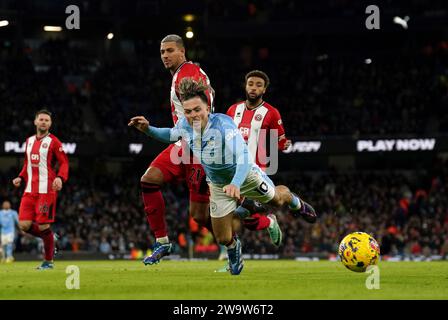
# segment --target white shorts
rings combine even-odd
[[[14,235],[13,233],[9,233],[7,234],[2,234],[1,237],[1,245],[5,245],[10,244],[14,242]]]
[[[275,194],[275,186],[271,179],[258,167],[253,167],[249,173],[246,179],[243,183],[240,189],[240,194],[250,199],[258,201],[262,203],[266,203],[273,199]],[[210,195],[210,217],[217,218],[223,217],[233,212],[237,207],[237,203],[236,199],[228,197],[222,189],[225,185],[209,183]]]

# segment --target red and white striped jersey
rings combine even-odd
[[[253,160],[263,169],[267,166],[266,161],[260,161],[262,157],[266,155],[266,147],[268,144],[267,140],[269,136],[269,130],[273,129],[277,130],[278,138],[286,134],[283,126],[281,117],[279,111],[274,107],[263,101],[260,105],[253,109],[247,109],[245,100],[231,106],[227,111],[227,115],[233,118],[248,146],[248,148]],[[281,151],[284,149],[286,138],[283,137],[279,142],[278,147]]]
[[[183,78],[190,77],[197,81],[201,78],[205,84],[210,85],[210,81],[208,77],[204,71],[198,66],[192,62],[185,62],[181,64],[173,75],[170,96],[171,108],[174,125],[181,119],[184,117],[184,110],[181,102],[178,87],[179,89],[179,84]],[[213,112],[213,96],[208,89],[207,94],[209,101],[209,106],[211,106]]]
[[[24,165],[19,176],[23,178],[26,182],[25,193],[36,193],[45,194],[53,191],[52,188],[52,184],[55,178],[60,177],[64,183],[68,178],[69,164],[67,156],[63,149],[62,144],[59,139],[50,133],[47,135],[38,139],[35,135],[30,137],[26,140],[25,157]],[[59,169],[57,175],[52,166],[56,159],[59,164]]]

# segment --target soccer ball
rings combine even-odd
[[[372,265],[376,265],[379,259],[380,251],[377,241],[369,234],[362,232],[353,232],[343,238],[339,246],[338,254],[345,267],[354,272],[365,272],[368,266]]]

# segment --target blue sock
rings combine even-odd
[[[11,243],[9,244],[7,244],[6,247],[6,257],[8,258],[12,258],[13,244]]]
[[[301,204],[299,198],[293,194],[291,192],[292,197],[292,201],[289,205],[289,208],[292,210],[299,210],[301,208]]]

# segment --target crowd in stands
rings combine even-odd
[[[216,93],[215,111],[225,113],[230,105],[245,98],[243,85],[245,73],[257,67],[263,70],[271,77],[271,85],[264,98],[281,111],[288,136],[305,137],[316,137],[342,135],[357,137],[361,135],[448,133],[448,115],[445,111],[448,100],[448,46],[437,47],[433,53],[399,56],[386,56],[367,64],[352,57],[326,57],[305,62],[295,61],[295,67],[291,67],[287,61],[279,57],[274,48],[258,48],[244,45],[234,48],[234,56],[214,45],[205,49],[200,42],[191,49],[191,59],[199,62],[209,76]],[[96,136],[99,131],[111,138],[134,137],[142,136],[126,126],[128,118],[138,114],[146,115],[157,126],[172,126],[169,96],[171,77],[160,62],[156,43],[150,46],[151,53],[131,59],[117,59],[113,60],[89,59],[63,41],[48,42],[23,57],[2,58],[0,66],[0,99],[4,107],[11,112],[1,112],[0,121],[10,124],[0,134],[3,139],[25,138],[24,128],[30,128],[33,115],[37,109],[45,107],[54,113],[54,131],[60,132],[60,140],[86,140]],[[85,119],[85,109],[90,107],[98,123],[93,129]],[[227,72],[230,64],[233,72]]]
[[[274,181],[278,184],[286,184],[301,195],[315,207],[319,214],[318,222],[312,226],[300,219],[294,218],[285,210],[273,211],[277,216],[284,235],[283,245],[279,248],[273,246],[266,231],[255,232],[243,229],[241,233],[245,254],[280,254],[285,257],[293,257],[299,254],[318,253],[331,256],[335,254],[340,240],[347,234],[354,231],[364,231],[370,233],[380,242],[382,255],[448,255],[448,249],[448,174],[447,163],[442,161],[431,171],[413,171],[393,172],[389,171],[321,172],[298,173],[275,176]],[[154,239],[149,230],[139,194],[138,178],[123,174],[114,176],[104,175],[93,176],[79,171],[73,171],[70,180],[60,194],[55,229],[60,236],[59,244],[62,250],[110,253],[127,253],[135,249],[145,252],[153,245]],[[218,253],[211,234],[198,228],[188,218],[188,192],[182,184],[164,188],[170,239],[175,243],[175,253],[187,255],[189,244],[193,244],[196,252]],[[17,210],[20,202],[20,192],[12,188],[9,179],[15,175],[13,171],[3,173],[1,177],[1,197],[10,199]],[[35,239],[21,235],[16,243],[18,251],[36,250]]]
[[[79,75],[83,75],[85,71],[81,67],[83,59],[76,59],[76,51],[72,52],[65,42],[55,41],[49,41],[37,49],[25,48],[26,54],[21,56],[9,55],[0,55],[0,99],[4,112],[0,112],[0,121],[6,125],[4,130],[0,130],[0,140],[15,140],[24,139],[35,132],[33,124],[35,112],[41,109],[47,109],[53,113],[53,131],[58,132],[58,136],[62,141],[75,140],[85,140],[94,136],[93,128],[89,127],[83,120],[84,115],[83,106],[87,101],[88,91],[87,84]]]

